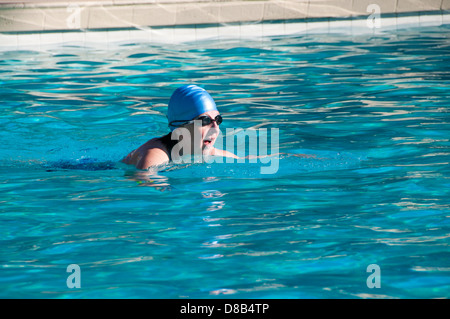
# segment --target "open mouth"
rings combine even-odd
[[[213,143],[215,139],[215,137],[214,136],[210,136],[206,138],[203,141],[204,145],[207,146],[211,146]]]

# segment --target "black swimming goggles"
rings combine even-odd
[[[192,123],[197,120],[201,120],[202,122],[202,126],[206,126],[211,124],[212,122],[216,122],[217,125],[220,125],[222,123],[223,119],[221,115],[217,115],[214,119],[208,116],[202,116],[197,118],[193,120],[179,120],[171,121],[169,124],[169,126],[173,126],[178,127],[188,124]],[[181,122],[181,124],[173,124],[177,122]]]

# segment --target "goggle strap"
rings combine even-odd
[[[175,120],[170,122],[169,125],[170,126],[175,126],[179,127],[194,121],[202,119],[202,127],[203,125],[203,118],[207,118],[210,119],[209,123],[205,124],[207,125],[211,124],[214,121],[218,122],[218,118],[220,119],[220,123],[217,124],[223,123],[222,122],[222,117],[219,115],[218,115],[213,119],[211,119],[211,118],[207,116],[203,116],[194,120]],[[180,122],[183,124],[172,124],[175,122]]]

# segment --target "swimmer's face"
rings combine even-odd
[[[202,148],[212,147],[214,144],[219,134],[219,125],[214,121],[212,121],[211,124],[204,126],[201,127],[202,144]],[[216,116],[220,114],[218,111],[210,111],[202,114],[198,117],[205,116],[207,116],[211,118],[211,119],[215,119]]]
[[[189,129],[191,135],[191,139],[193,147],[199,147],[203,150],[207,149],[213,146],[219,134],[219,125],[214,121],[212,121],[211,124],[205,126],[190,124],[185,127]],[[220,114],[218,111],[210,111],[201,114],[195,119],[197,119],[203,116],[207,116],[211,118],[211,119],[215,119],[216,116]],[[196,136],[201,136],[201,139],[196,141],[194,138]],[[194,130],[199,130],[196,135],[194,134]]]

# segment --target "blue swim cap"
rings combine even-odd
[[[192,120],[201,114],[210,111],[217,110],[216,104],[207,91],[195,85],[186,85],[176,89],[172,95],[169,102],[167,115],[169,123],[176,120],[187,121]],[[169,125],[172,132],[176,127]],[[182,124],[181,122],[176,124]]]

